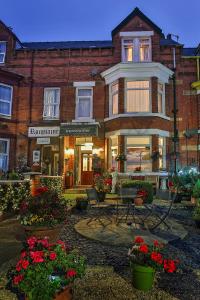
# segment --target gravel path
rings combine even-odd
[[[200,230],[196,229],[191,219],[191,211],[182,208],[174,210],[173,209],[172,216],[186,228],[188,232],[188,236],[183,240],[176,241],[166,246],[166,251],[174,257],[175,255],[180,261],[180,265],[179,272],[171,275],[164,273],[159,274],[157,282],[155,287],[160,288],[175,297],[182,300],[200,300]],[[72,246],[79,249],[81,254],[86,256],[88,265],[101,265],[112,266],[116,272],[122,276],[126,281],[130,282],[129,263],[127,257],[127,247],[115,246],[115,247],[91,240],[85,238],[81,236],[75,231],[74,226],[81,218],[88,218],[88,213],[74,213],[69,217],[69,221],[63,230],[60,237]]]

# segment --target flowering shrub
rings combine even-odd
[[[176,271],[178,262],[177,260],[170,259],[165,257],[162,253],[162,251],[163,245],[156,240],[154,241],[152,245],[147,245],[144,240],[143,238],[138,236],[134,240],[132,248],[131,249],[130,248],[128,253],[131,263],[147,267],[151,267],[156,270],[163,270],[168,273],[172,273]]]
[[[8,274],[9,286],[20,292],[25,294],[29,300],[36,300],[40,299],[49,300],[53,299],[57,291],[60,290],[76,279],[74,278],[80,277],[84,274],[85,266],[85,261],[83,257],[79,256],[76,251],[70,251],[65,246],[64,242],[58,241],[54,244],[49,243],[48,239],[38,239],[35,237],[31,237],[27,239],[25,247],[21,252],[20,260],[17,263],[14,270],[10,270]]]
[[[46,187],[40,187],[35,190],[35,195],[30,197],[26,200],[21,203],[19,214],[19,218],[21,222],[21,224],[26,225],[48,226],[52,226],[63,222],[66,218],[67,213],[68,209],[66,205],[65,200],[59,197],[57,193],[50,190]]]
[[[137,195],[143,198],[146,198],[148,194],[147,191],[143,190],[138,190],[137,193]]]
[[[48,189],[52,191],[57,192],[58,195],[61,196],[63,188],[63,180],[62,176],[40,176],[40,182],[43,187],[47,187]]]
[[[107,192],[111,192],[110,191],[112,187],[112,177],[109,173],[99,174],[101,173],[96,173],[94,177],[94,185],[95,187],[98,192],[103,192],[103,191]]]

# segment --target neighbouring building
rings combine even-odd
[[[38,168],[50,175],[73,174],[73,183],[83,185],[92,184],[94,172],[103,169],[115,169],[120,171],[133,173],[141,168],[141,173],[153,174],[165,170],[173,170],[175,161],[178,168],[189,165],[200,166],[200,143],[199,139],[200,129],[200,47],[186,48],[170,35],[164,36],[163,31],[137,8],[112,31],[112,39],[104,41],[31,42],[27,43],[21,42],[9,27],[0,21],[0,169],[6,171],[27,165]],[[177,131],[174,131],[174,113],[176,121]],[[119,160],[125,155],[126,161]]]

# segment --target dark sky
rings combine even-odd
[[[121,0],[0,0],[0,18],[9,26],[11,26],[21,41],[44,41],[79,40],[101,40],[110,39],[112,29],[117,25],[137,6],[155,23],[161,28],[165,34],[172,33],[180,36],[179,42],[191,47],[197,46],[200,41],[200,0]]]

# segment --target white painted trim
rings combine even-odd
[[[45,87],[44,89],[43,104],[43,119],[46,120],[59,120],[60,118],[60,104],[61,92],[61,88],[59,87]],[[59,90],[59,101],[57,105],[58,105],[58,116],[46,116],[44,115],[45,105],[46,105],[45,102],[46,97],[45,99],[46,90],[47,91],[49,90]]]
[[[9,162],[10,148],[10,139],[2,138],[0,136],[0,140],[8,142],[7,143],[7,153],[6,154],[8,158],[7,161],[7,168],[6,172],[9,168]]]
[[[92,122],[93,120],[93,93],[94,95],[93,91],[93,87],[87,86],[80,86],[76,87],[76,99],[75,116],[75,120],[73,121],[78,122]],[[85,96],[89,98],[90,98],[90,116],[88,117],[78,117],[78,108],[79,102],[78,98],[79,100],[78,91],[80,89],[90,89],[91,91],[91,96]],[[80,97],[82,97],[81,95]]]
[[[10,87],[9,88],[11,89],[11,94],[10,105],[10,109],[9,114],[5,114],[1,113],[0,114],[3,118],[4,116],[7,117],[11,117],[12,113],[12,109],[13,99],[13,86],[5,84],[0,82],[0,86]],[[8,102],[6,101],[5,101],[6,103]]]
[[[96,125],[95,119],[85,118],[79,118],[81,119],[76,119],[72,120],[72,123],[93,123],[94,124],[95,123]]]
[[[171,132],[158,129],[121,129],[119,130],[113,131],[105,133],[105,136],[106,138],[111,136],[114,135],[118,135],[116,136],[123,135],[133,135],[137,136],[141,135],[142,136],[147,135],[145,136],[152,135],[158,135],[164,137],[169,137]]]
[[[170,121],[171,119],[171,118],[162,114],[158,113],[144,112],[145,113],[141,112],[135,112],[133,113],[127,113],[115,115],[109,117],[104,119],[104,122],[110,121],[114,119],[121,118],[140,117],[157,117]]]
[[[85,82],[73,82],[73,86],[76,87],[94,87],[95,85],[95,81],[87,81]]]
[[[120,32],[120,37],[146,37],[153,36],[154,34],[154,32],[152,31],[131,31],[133,32],[129,31],[131,32]]]
[[[160,81],[164,83],[168,83],[170,77],[174,74],[171,70],[160,63],[154,62],[131,62],[129,63],[121,63],[117,64],[101,73],[101,77],[105,78],[106,85],[112,83],[120,78],[142,79],[145,78],[157,77]]]

